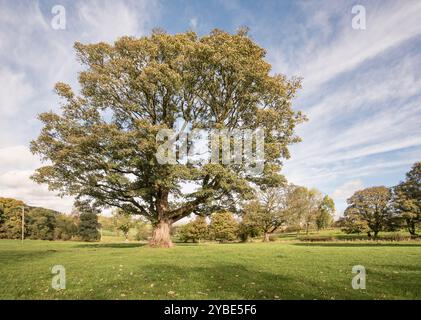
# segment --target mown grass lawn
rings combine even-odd
[[[421,242],[384,243],[380,244],[360,242],[305,243],[301,242],[275,242],[271,243],[178,245],[172,249],[153,249],[137,243],[94,243],[34,241],[26,240],[24,244],[16,240],[0,240],[0,299],[7,299],[421,299]],[[67,289],[60,291],[51,288],[51,268],[55,265],[63,265],[66,269]],[[353,265],[364,265],[367,271],[367,290],[354,290],[351,285]]]

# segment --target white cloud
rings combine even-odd
[[[304,88],[300,93],[302,106],[310,118],[310,122],[299,127],[299,133],[305,140],[292,148],[292,159],[286,163],[285,172],[288,179],[295,183],[329,190],[329,186],[358,181],[377,172],[386,173],[401,170],[420,156],[419,149],[415,149],[412,154],[402,153],[403,148],[418,148],[421,144],[421,128],[418,123],[421,116],[420,78],[420,56],[403,50],[393,58],[384,57],[386,53],[402,47],[410,39],[415,41],[421,33],[421,2],[409,0],[402,4],[395,1],[367,3],[367,31],[358,31],[351,29],[352,3],[337,2],[326,5],[319,2],[299,2],[303,12],[299,24],[289,25],[290,30],[285,34],[292,34],[283,47],[277,42],[268,44],[269,56],[276,72],[304,76]],[[50,26],[50,10],[40,10],[40,2],[35,1],[13,4],[1,0],[0,22],[0,125],[0,196],[5,194],[45,206],[49,205],[59,210],[61,205],[67,208],[67,203],[46,190],[45,186],[35,185],[28,177],[40,163],[26,147],[39,131],[39,122],[34,120],[37,113],[51,109],[57,110],[58,102],[52,91],[55,82],[63,81],[77,87],[76,75],[80,68],[76,62],[72,47],[74,42],[112,41],[123,35],[144,35],[157,25],[155,18],[159,16],[160,3],[145,0],[117,2],[113,1],[81,1],[65,4],[67,16],[67,29],[63,31],[52,30]],[[268,35],[274,34],[274,28],[265,18],[262,25],[252,25],[259,21],[257,15],[249,10],[239,1],[224,2],[220,5],[228,9],[236,25],[249,24],[253,33],[257,34],[265,29]],[[196,29],[199,21],[195,14],[191,14],[190,27]],[[392,151],[403,155],[387,158],[379,155]],[[341,79],[336,83],[330,81],[351,73],[352,79]],[[200,26],[210,26],[205,17],[200,16]],[[378,61],[379,65],[361,70],[365,66]],[[334,200],[343,201],[341,193],[332,190],[339,197]]]
[[[152,1],[143,0],[139,1],[120,2],[114,1],[98,1],[80,2],[78,6],[78,12],[80,20],[80,24],[79,28],[83,30],[82,36],[90,41],[104,41],[113,42],[119,37],[124,35],[139,36],[144,35],[150,31],[150,26],[157,13],[157,1]]]
[[[421,34],[421,26],[419,19],[421,12],[421,1],[409,0],[403,4],[395,1],[383,2],[378,6],[366,4],[367,18],[367,30],[354,30],[351,26],[352,17],[351,6],[338,2],[325,4],[309,2],[302,2],[301,5],[306,18],[302,27],[297,29],[303,39],[302,46],[293,51],[292,62],[286,71],[286,64],[274,65],[275,71],[304,76],[304,87],[306,94],[310,94],[325,82],[330,80],[342,73],[354,69],[366,61],[388,50],[401,44],[405,41]],[[283,56],[284,48],[272,48],[271,56]],[[336,28],[334,37],[330,37],[333,26]],[[282,61],[286,58],[278,58],[274,61]],[[332,20],[338,20],[334,26]]]
[[[6,172],[0,174],[0,197],[7,197],[16,198],[23,201],[27,204],[33,206],[40,206],[66,213],[70,213],[73,203],[73,199],[70,197],[61,198],[56,196],[56,194],[48,190],[47,186],[43,185],[39,185],[29,179],[33,172],[32,170],[14,170]]]
[[[198,24],[198,20],[195,16],[194,18],[191,18],[189,22],[189,25],[190,29],[195,30],[197,29]]]
[[[27,146],[30,140],[36,137],[41,124],[36,119],[36,115],[41,112],[58,109],[58,100],[53,91],[54,84],[58,81],[64,81],[77,88],[77,74],[80,69],[75,57],[73,45],[76,40],[88,43],[100,41],[113,41],[118,37],[124,35],[142,36],[149,32],[155,25],[155,19],[159,13],[159,2],[146,0],[121,2],[111,1],[81,1],[65,3],[67,25],[65,30],[55,30],[50,27],[51,9],[44,3],[36,1],[17,3],[0,0],[0,78],[0,196],[14,197],[33,205],[47,207],[67,212],[71,209],[72,198],[59,198],[44,185],[39,186],[28,178],[40,164],[39,160],[30,153]]]
[[[421,67],[419,50],[410,50],[409,41],[419,41],[421,26],[417,21],[421,15],[421,1],[408,1],[404,4],[391,1],[363,3],[367,10],[367,29],[363,31],[351,29],[352,3],[337,2],[324,5],[319,2],[300,2],[304,19],[299,20],[303,24],[288,23],[287,28],[292,36],[271,46],[268,53],[275,71],[304,77],[304,86],[295,105],[309,116],[310,121],[298,127],[298,133],[304,141],[291,147],[292,157],[285,164],[284,173],[291,182],[318,188],[333,195],[337,204],[342,210],[345,206],[345,198],[341,189],[333,190],[332,185],[361,182],[360,178],[369,181],[375,176],[393,174],[401,176],[409,166],[420,158],[421,142],[421,99],[420,95],[421,79],[418,71]],[[413,154],[409,155],[402,150],[413,149]],[[296,45],[289,49],[291,41]]]
[[[300,126],[298,131],[304,142],[292,147],[292,159],[286,162],[286,171],[291,179],[299,179],[300,183],[312,183],[316,184],[325,183],[327,178],[332,179],[338,178],[344,174],[356,174],[357,169],[351,160],[421,145],[421,128],[419,124],[421,113],[421,99],[418,95],[421,84],[421,78],[417,71],[421,66],[419,56],[407,55],[400,53],[400,61],[356,71],[351,79],[344,81],[333,90],[328,91],[321,101],[317,102],[306,111],[311,121]],[[370,162],[366,161],[366,165],[376,166],[377,161]],[[302,172],[313,172],[306,179]],[[348,166],[348,173],[344,172],[343,166]],[[367,168],[366,174],[373,173]],[[414,160],[413,156],[408,162]],[[341,166],[337,165],[342,162]]]
[[[341,200],[345,200],[352,196],[354,192],[355,192],[364,188],[363,181],[359,179],[355,179],[348,181],[337,188],[333,191],[332,196],[333,197]]]
[[[34,96],[35,90],[29,81],[24,73],[20,72],[13,71],[6,67],[0,67],[0,112],[3,118],[12,116],[18,112],[26,104],[30,104],[30,99]]]
[[[31,168],[29,169],[35,168],[40,165],[40,161],[29,151],[28,147],[21,145],[18,145],[10,147],[0,148],[0,173],[5,170],[18,169],[26,169]]]

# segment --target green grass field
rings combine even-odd
[[[56,242],[26,240],[24,244],[16,240],[0,240],[0,299],[7,299],[421,299],[421,242],[385,242],[380,244],[364,242],[307,243],[296,241],[283,241],[267,243],[229,244],[179,244],[173,249],[153,249],[138,243],[104,243]],[[51,288],[51,267],[59,264],[66,267],[66,290],[56,291]],[[364,265],[367,272],[367,290],[354,290],[351,285],[353,265]]]

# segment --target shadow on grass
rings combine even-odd
[[[10,263],[11,261],[16,262],[22,262],[31,261],[31,262],[48,257],[53,254],[54,254],[58,251],[54,250],[46,250],[26,251],[15,250],[17,251],[3,252],[0,256],[0,264],[3,263]]]
[[[86,243],[88,244],[83,244],[77,245],[74,247],[79,248],[134,248],[146,246],[146,243]]]
[[[286,287],[291,288],[296,287],[296,279],[280,275],[247,268],[239,264],[224,264],[209,266],[181,267],[167,264],[158,263],[145,265],[139,270],[143,275],[142,280],[134,282],[130,280],[126,283],[111,281],[102,284],[94,290],[98,293],[94,299],[106,299],[111,297],[105,293],[111,288],[119,292],[126,292],[126,287],[135,288],[135,292],[141,293],[131,297],[129,293],[126,298],[145,299],[239,299],[267,299],[282,298]],[[301,287],[299,292],[293,289],[288,294],[289,298],[302,299],[302,294],[310,296],[311,292]],[[148,293],[142,296],[142,290]],[[153,288],[149,285],[154,282]]]
[[[340,242],[332,242],[328,243],[320,242],[305,242],[301,243],[295,243],[292,245],[299,246],[305,246],[326,247],[421,247],[421,243],[383,243],[385,242],[379,243],[358,243],[346,242],[348,243]]]

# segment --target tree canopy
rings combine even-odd
[[[179,231],[177,232],[180,240],[184,242],[191,240],[194,242],[197,242],[203,239],[205,239],[209,236],[209,232],[207,223],[205,217],[197,216],[195,219],[184,225],[180,227]]]
[[[367,231],[370,238],[372,231],[374,234],[374,238],[376,238],[379,232],[387,229],[391,220],[392,211],[391,211],[389,206],[391,197],[391,192],[387,187],[379,186],[368,188],[355,192],[347,201],[349,205],[344,213],[345,219],[348,219],[352,224],[354,232],[363,231]]]
[[[236,239],[237,237],[239,224],[235,219],[232,213],[227,211],[223,212],[214,213],[211,217],[211,222],[209,228],[211,238],[220,242],[232,241]]]
[[[325,195],[319,205],[319,213],[317,214],[316,221],[316,226],[318,230],[323,229],[328,227],[332,224],[333,220],[333,216],[335,212],[335,207],[334,200],[327,195]]]
[[[397,217],[404,221],[408,230],[412,236],[416,236],[416,228],[421,222],[421,162],[417,162],[412,167],[410,171],[406,175],[406,179],[395,187],[393,189],[393,204]]]
[[[278,182],[283,159],[289,157],[288,145],[300,141],[294,132],[296,125],[304,120],[304,115],[292,109],[291,102],[300,86],[300,79],[288,79],[282,75],[271,75],[271,65],[265,61],[265,50],[260,47],[243,31],[233,34],[215,30],[202,38],[193,32],[171,35],[156,30],[151,36],[138,38],[122,37],[114,43],[75,44],[77,56],[84,69],[79,75],[80,94],[75,93],[68,84],[57,83],[55,88],[58,95],[62,98],[61,113],[47,112],[38,116],[44,125],[38,138],[31,143],[31,150],[46,162],[32,177],[36,182],[48,184],[50,189],[82,199],[89,199],[97,205],[117,207],[129,213],[143,215],[156,227],[150,244],[158,246],[170,246],[169,225],[192,213],[209,214],[223,208],[234,209],[236,198],[248,196],[251,182],[265,184]],[[264,129],[264,169],[259,176],[249,176],[241,164],[224,165],[200,162],[193,164],[159,164],[156,158],[158,144],[156,136],[160,129],[174,129],[182,118],[184,122],[179,131],[222,129],[230,131],[237,129]],[[195,185],[194,191],[187,193],[182,188],[187,182]]]
[[[282,187],[276,187],[265,188],[261,191],[260,188],[256,194],[256,198],[248,203],[244,207],[243,224],[253,231],[253,227],[257,229],[264,234],[264,241],[269,241],[269,237],[271,233],[275,232],[278,228],[287,223],[288,219],[287,202],[288,193],[291,189],[287,186]]]

